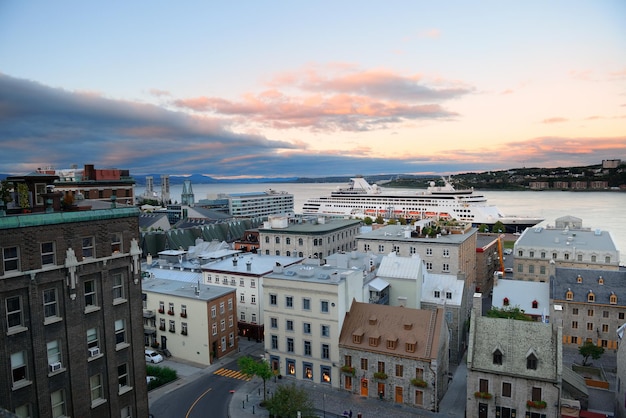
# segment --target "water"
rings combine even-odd
[[[556,218],[569,215],[582,218],[584,227],[609,231],[620,253],[621,264],[626,264],[626,194],[621,192],[604,192],[526,191],[522,192],[510,191],[483,191],[489,203],[496,206],[506,215],[539,216],[546,220],[540,225],[554,225]],[[296,213],[301,212],[303,204],[311,197],[327,195],[338,187],[345,187],[347,183],[276,183],[266,183],[264,184],[196,184],[192,185],[196,201],[207,198],[214,198],[219,193],[251,192],[268,190],[285,191],[294,195],[294,208]],[[182,185],[171,185],[170,190],[171,201],[181,201]],[[135,194],[140,196],[144,191],[145,187],[136,187]],[[397,189],[402,191],[410,192],[406,189]],[[158,184],[154,190],[160,190]]]

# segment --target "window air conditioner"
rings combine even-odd
[[[99,347],[90,347],[92,348],[88,348],[89,357],[94,357],[99,355],[100,353]]]
[[[60,362],[57,362],[49,364],[50,371],[52,372],[59,371],[62,367],[62,363]]]

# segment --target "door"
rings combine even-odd
[[[367,397],[368,395],[368,380],[366,379],[361,379],[361,389],[360,393],[362,397],[363,396]]]
[[[403,403],[403,388],[400,386],[396,386],[395,389],[395,402],[398,403]]]
[[[378,389],[377,391],[379,399],[384,399],[385,395],[385,384],[380,382],[378,384]]]
[[[167,337],[165,336],[161,336],[161,348],[164,350],[168,349],[167,348]]]
[[[488,405],[483,403],[479,403],[478,408],[478,418],[487,418],[488,416]]]

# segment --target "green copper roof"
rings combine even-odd
[[[66,212],[38,213],[32,214],[12,215],[0,217],[0,229],[7,229],[42,226],[46,225],[70,223],[83,222],[97,220],[133,217],[138,217],[140,212],[138,208],[132,207],[126,207],[122,208],[93,210],[84,211]]]

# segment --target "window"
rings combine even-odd
[[[411,343],[407,342],[405,345],[405,349],[407,352],[414,353],[415,351],[415,343]]]
[[[608,324],[602,324],[602,332],[604,333],[608,333],[609,328]]]
[[[379,244],[378,247],[378,252],[382,253],[383,252],[385,251],[385,246],[383,244]]]
[[[117,300],[123,300],[124,298],[124,286],[123,275],[120,273],[118,273],[113,275],[113,297],[114,301]]]
[[[443,268],[441,269],[445,272],[449,272],[450,270],[449,264],[447,263],[443,263]]]
[[[256,295],[252,294],[251,297],[251,304],[256,304]]]
[[[242,278],[240,278],[239,285],[240,287],[244,287],[245,283],[244,284],[244,279]]]
[[[41,250],[41,262],[42,266],[49,265],[53,265],[56,263],[55,252],[55,242],[45,242],[40,244]]]
[[[572,310],[572,314],[574,315],[578,315],[579,311],[579,309],[577,308],[573,308]]]
[[[446,294],[446,299],[452,299],[452,292],[447,291]]]
[[[230,298],[228,300],[228,309],[229,311],[233,311],[233,300],[234,299]]]
[[[132,411],[130,406],[124,406],[120,411],[120,417],[123,418],[132,418]]]
[[[486,379],[479,379],[479,391],[482,392],[489,392],[489,381]]]
[[[311,356],[311,343],[312,342],[304,340],[304,355],[307,356]]]
[[[344,355],[344,365],[350,367],[352,366],[352,357],[349,355]]]
[[[98,401],[103,400],[104,396],[102,382],[102,374],[96,374],[98,375],[91,376],[89,380],[90,382],[91,401],[92,405]]]
[[[125,321],[124,319],[120,319],[115,321],[115,337],[116,345],[118,345],[126,343]]]
[[[588,309],[587,314],[589,317],[593,317],[594,315],[594,310],[592,309]]]
[[[220,302],[219,309],[220,307],[220,315],[223,315],[225,312],[225,304],[224,302]]]
[[[285,306],[288,308],[292,308],[293,306],[293,297],[291,296],[286,296],[285,301]]]
[[[610,304],[617,304],[617,296],[613,293],[611,293],[610,298]]]
[[[166,327],[166,320],[164,318],[160,318],[159,321],[159,329],[163,331],[165,331]]]
[[[529,251],[529,256],[530,258],[534,258],[534,251]]]
[[[176,332],[175,327],[175,321],[173,320],[169,320],[169,332],[174,333]]]
[[[415,404],[419,406],[422,406],[423,404],[423,400],[424,394],[422,390],[416,390],[415,393]]]
[[[117,370],[118,368],[118,384],[120,389],[122,388],[129,387],[130,385],[130,381],[128,373],[128,367],[126,363],[125,363],[118,365]]]
[[[286,330],[291,331],[293,331],[293,320],[286,320]]]
[[[246,321],[246,317],[245,312],[241,312],[240,315],[240,321],[246,322],[244,321]]]
[[[321,371],[321,382],[330,384],[331,382],[331,371],[330,367],[326,366],[322,366],[320,367]]]
[[[574,344],[578,344],[578,337],[576,336],[572,336],[571,339],[571,343]]]
[[[44,313],[44,321],[49,319],[58,317],[57,294],[57,289],[47,289],[43,291]]]
[[[533,309],[537,309],[538,307],[538,302],[537,300],[533,300],[531,304],[531,305]]]
[[[592,255],[591,258],[591,262],[595,263],[597,261],[597,257],[596,255]]]
[[[328,301],[321,301],[321,312],[324,313],[328,313],[329,311],[329,305]]]
[[[229,328],[232,328],[234,325],[234,319],[233,315],[230,315],[229,318]]]
[[[303,310],[310,310],[310,299],[308,298],[303,298],[302,302]]]
[[[532,265],[529,265],[528,267],[528,271],[530,274],[534,274],[534,267],[536,266]]]
[[[5,272],[14,271],[18,271],[20,268],[19,251],[18,247],[8,247],[3,249],[3,258],[4,270]]]
[[[396,364],[395,367],[395,376],[398,377],[403,377],[403,365],[401,364]]]
[[[609,311],[603,311],[603,318],[609,318]]]
[[[532,394],[531,396],[533,401],[537,402],[542,400],[542,389],[539,387],[533,387],[532,390]]]
[[[216,318],[217,313],[217,309],[215,305],[213,306],[211,306],[211,318]]]
[[[97,328],[91,328],[86,331],[86,333],[87,345],[88,349],[93,348],[99,348],[99,341],[98,332]]]
[[[20,418],[30,418],[32,415],[31,409],[31,405],[29,404],[25,404],[15,408],[15,415]]]
[[[181,322],[181,334],[184,335],[188,335],[188,326],[186,322]]]
[[[432,249],[433,248],[427,248],[426,251],[426,255],[431,256],[433,252]]]
[[[578,321],[572,321],[572,329],[578,329]]]
[[[21,305],[21,296],[8,297],[5,302],[6,306],[6,310],[8,329],[11,330],[12,328],[23,327],[23,319]]]
[[[184,318],[188,317],[187,316],[187,308],[185,304],[181,305],[181,309],[180,316]]]
[[[324,359],[329,359],[330,357],[330,353],[329,344],[322,344],[321,349],[321,357]]]
[[[251,313],[251,323],[255,323],[257,322],[256,315],[254,312],[252,315]]]
[[[540,268],[540,273],[541,275],[545,275],[546,273],[546,267],[543,265],[541,265]]]
[[[240,294],[240,303],[245,303],[245,294],[241,293],[243,294]]]
[[[213,323],[212,326],[212,335],[217,335],[217,323]]]
[[[434,298],[438,298],[437,299],[441,298],[441,292],[439,290],[435,290],[434,293]]]
[[[448,257],[450,256],[449,251],[449,249],[443,249],[443,257]]]
[[[587,325],[587,330],[589,331],[593,331],[594,327],[593,323],[588,322]]]
[[[605,256],[605,263],[608,264],[612,261],[611,260],[610,256]]]
[[[56,340],[47,342],[47,352],[48,364],[51,366],[55,364],[61,364],[61,352],[59,346],[59,342]]]
[[[507,382],[502,382],[502,397],[511,397],[512,389],[512,387],[511,383]]]
[[[55,418],[60,418],[66,416],[65,397],[64,390],[59,390],[51,393],[51,397],[52,417]]]
[[[311,334],[311,324],[309,323],[304,323],[303,326],[303,333],[306,334]]]
[[[360,362],[361,370],[363,370],[367,371],[368,367],[368,359],[366,358],[361,358]]]
[[[496,349],[493,353],[493,364],[498,365],[502,365],[503,357],[503,356],[502,352],[498,349]]]
[[[293,376],[295,376],[295,361],[290,359],[287,359],[287,374]]]
[[[588,294],[588,302],[593,302],[595,301],[595,297],[594,293],[590,292]]]
[[[532,353],[527,356],[527,369],[534,370],[538,369],[537,368],[538,358]]]
[[[309,363],[303,363],[304,373],[304,378],[309,380],[313,380],[312,365]]]
[[[250,287],[252,288],[256,288],[256,284],[255,279],[251,279],[251,282]]]
[[[114,254],[121,253],[122,251],[122,234],[120,233],[112,233],[111,236],[111,253]]]
[[[618,318],[621,320],[623,320],[625,317],[625,313],[623,312],[619,312],[618,314]]]
[[[93,308],[98,306],[96,286],[95,280],[86,280],[83,284],[84,292],[85,308]]]
[[[275,317],[271,317],[270,320],[271,328],[277,329],[278,327],[278,319]]]
[[[271,338],[271,346],[273,350],[278,350],[278,336],[274,335],[272,335]]]
[[[294,339],[292,338],[287,338],[287,352],[294,352]]]
[[[321,335],[324,337],[330,337],[330,326],[326,325],[322,325],[321,328]]]
[[[23,384],[28,382],[28,372],[26,360],[26,351],[19,351],[21,352],[11,353],[11,359],[12,381],[14,388],[18,385]]]
[[[270,294],[270,305],[276,306],[277,304],[277,295],[275,294]]]
[[[566,300],[573,300],[573,292],[570,290],[569,289],[566,293]]]
[[[226,328],[225,323],[225,319],[221,319],[220,324],[220,329],[221,331],[225,331]],[[255,322],[254,319],[253,317],[253,322]]]
[[[93,258],[94,256],[94,242],[93,237],[86,237],[82,238],[82,254],[83,258]]]
[[[426,269],[428,270],[432,270],[433,265],[432,262],[426,262]]]
[[[280,237],[276,236],[275,238],[275,242],[276,244],[280,244]]]
[[[377,371],[380,373],[385,373],[385,362],[379,361],[378,362],[377,367]]]
[[[577,256],[577,260],[578,262],[582,262],[583,260],[583,256],[582,254],[578,254]]]
[[[517,272],[519,273],[523,273],[523,264],[519,263],[517,266]]]
[[[287,237],[286,240],[286,245],[290,245],[291,243],[291,238]]]
[[[298,245],[301,246],[303,245],[303,240],[304,239],[300,238],[298,240]]]

